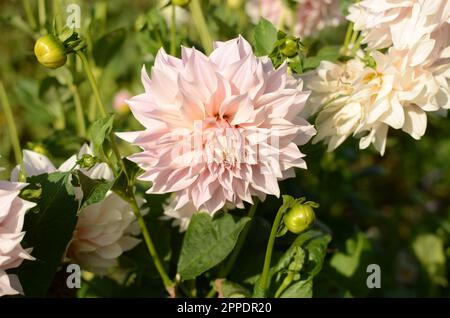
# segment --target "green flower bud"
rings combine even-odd
[[[38,61],[44,66],[48,68],[56,69],[64,65],[67,61],[67,57],[65,48],[63,44],[55,35],[51,34],[46,35],[41,37],[35,42],[34,51]]]
[[[190,2],[190,0],[171,0],[172,5],[183,7],[188,5]]]
[[[287,57],[292,57],[298,54],[299,50],[298,44],[297,41],[290,39],[286,39],[286,40],[281,51],[283,52],[281,53]]]
[[[291,208],[287,213],[284,218],[284,223],[288,230],[295,234],[298,234],[306,230],[311,227],[315,220],[315,216],[312,205],[308,202],[302,204],[298,204]]]
[[[97,158],[91,155],[87,154],[83,154],[82,156],[77,162],[80,166],[80,167],[85,169],[89,169],[95,165],[98,161]]]

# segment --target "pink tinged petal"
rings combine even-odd
[[[118,137],[130,143],[134,143],[137,138],[141,135],[141,132],[139,131],[135,131],[137,132],[119,132],[115,133],[117,137]]]
[[[215,42],[214,44],[215,50],[211,53],[210,57],[211,61],[219,67],[219,69],[224,69],[236,62],[242,60],[242,58],[253,53],[252,49],[250,45],[243,37],[239,36],[238,38],[234,39],[224,42]]]
[[[277,197],[281,196],[280,195],[280,190],[278,184],[277,178],[273,175],[264,172],[262,167],[258,167],[253,169],[253,179],[251,183],[250,183],[253,188],[262,192],[266,193],[270,195],[274,195]]]
[[[231,125],[238,125],[240,124],[254,121],[255,117],[255,112],[252,103],[251,99],[246,95],[242,95],[243,99],[238,103],[237,109],[233,117],[232,115]]]
[[[9,275],[5,272],[1,270],[0,271],[0,296],[11,295],[23,294],[23,290],[20,283],[17,275]]]
[[[387,134],[389,127],[386,125],[382,125],[378,128],[377,129],[375,135],[374,144],[375,148],[380,152],[381,156],[383,156],[385,151],[387,138]]]
[[[167,127],[165,123],[152,117],[152,113],[157,107],[154,102],[151,96],[147,93],[145,94],[137,95],[131,99],[126,101],[130,108],[134,116],[144,127],[148,128],[157,129],[161,129]]]
[[[231,96],[225,99],[220,107],[219,112],[220,117],[223,119],[232,119],[234,116],[238,111],[241,104],[246,104],[248,101],[248,97],[245,93],[245,95],[239,95]]]
[[[266,95],[268,93],[275,92],[281,89],[285,88],[286,84],[287,76],[287,63],[283,61],[283,64],[277,69],[271,72],[267,78],[266,79],[267,84],[265,90]]]
[[[200,206],[200,210],[204,209],[210,213],[212,215],[213,215],[218,211],[223,208],[226,202],[226,201],[223,190],[221,188],[217,188],[215,192],[213,194],[210,199],[203,203],[201,207]]]
[[[131,236],[124,236],[116,243],[118,243],[123,251],[128,251],[132,249],[138,245],[141,241],[140,239],[135,238]]]
[[[146,70],[145,65],[143,65],[141,71],[141,81],[144,87],[146,93],[149,94],[150,94],[152,90],[151,89],[151,81]]]
[[[152,95],[155,101],[159,106],[163,105],[170,109],[175,109],[177,93],[176,87],[177,87],[176,79],[171,79],[164,71],[154,68],[152,70],[152,84],[151,82]]]
[[[182,98],[181,106],[180,110],[183,116],[188,119],[188,121],[192,123],[196,121],[201,121],[205,119],[205,109],[204,104],[208,97],[202,93],[197,91],[200,86],[193,82],[188,82],[180,76],[178,78],[178,87],[180,91]]]
[[[25,168],[27,176],[33,176],[45,173],[51,173],[56,171],[55,167],[49,159],[45,156],[41,154],[27,150],[23,150],[23,161]]]
[[[203,98],[202,101],[206,101],[217,89],[217,82],[216,67],[202,52],[192,49],[191,53],[185,65],[184,73],[187,78],[190,81],[196,84],[197,90],[201,90]]]
[[[3,218],[2,217],[0,212],[0,228],[6,229],[11,232],[17,233],[22,230],[24,220],[25,212],[35,206],[37,204],[27,201],[26,201],[17,197],[14,200],[11,206],[11,212]]]
[[[0,188],[0,225],[1,227],[4,218],[10,213],[13,202],[20,192],[21,191],[16,191],[10,192],[12,191],[6,191]]]
[[[420,41],[417,45],[413,50],[413,55],[412,57],[410,66],[414,67],[415,66],[422,64],[430,55],[434,48],[436,44],[436,42],[433,38],[428,40]]]
[[[114,259],[118,257],[122,254],[123,251],[120,245],[116,243],[115,243],[97,249],[96,251],[98,255],[99,255],[103,258],[108,259]]]
[[[405,120],[404,108],[403,107],[400,103],[396,97],[395,97],[390,100],[390,104],[391,106],[390,111],[387,115],[383,120],[383,122],[395,129],[399,129],[403,127]]]
[[[403,131],[407,132],[409,134],[415,139],[420,139],[424,134],[426,130],[427,124],[427,117],[425,112],[415,105],[411,105],[405,108],[405,123],[403,127]]]

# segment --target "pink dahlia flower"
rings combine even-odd
[[[154,182],[148,193],[176,193],[175,211],[192,201],[197,211],[202,210],[214,213],[228,203],[243,209],[243,201],[252,203],[252,195],[264,199],[266,194],[279,196],[278,180],[295,176],[294,167],[307,168],[297,145],[304,145],[315,133],[315,129],[304,119],[298,116],[304,105],[309,93],[302,91],[303,82],[288,75],[285,63],[276,70],[269,59],[255,57],[249,44],[244,38],[240,37],[226,42],[215,42],[215,49],[209,57],[194,49],[182,48],[182,59],[168,56],[162,48],[157,55],[150,79],[144,69],[141,74],[145,92],[128,101],[131,110],[146,130],[119,134],[121,138],[140,147],[143,151],[128,157],[146,171],[139,179]]]
[[[18,197],[20,190],[27,184],[14,182],[0,181],[0,296],[23,293],[20,283],[16,275],[8,274],[5,272],[9,269],[16,268],[21,264],[23,260],[33,260],[34,258],[29,254],[30,250],[23,249],[20,244],[25,234],[22,230],[24,220],[25,212],[36,204],[24,200]]]
[[[257,23],[261,16],[268,20],[277,27],[283,27],[284,25],[294,30],[296,35],[301,36],[311,36],[322,29],[328,26],[336,26],[344,20],[340,10],[339,4],[339,0],[296,0],[297,4],[294,13],[285,5],[283,0],[252,0],[247,2],[246,10],[253,22]]]

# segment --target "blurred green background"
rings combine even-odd
[[[304,196],[321,204],[316,213],[325,228],[329,228],[333,236],[323,270],[314,283],[315,297],[450,297],[449,281],[450,235],[450,126],[446,117],[431,115],[426,135],[418,142],[403,133],[390,130],[386,154],[382,157],[373,150],[358,150],[357,142],[350,140],[333,153],[326,153],[323,145],[303,146],[309,170],[297,171],[297,178],[281,182],[282,192],[297,197]],[[96,117],[93,97],[81,71],[81,65],[72,58],[67,66],[78,71],[73,77],[67,67],[50,71],[38,65],[33,53],[34,40],[47,29],[52,29],[54,13],[64,22],[67,17],[66,7],[70,4],[78,4],[81,9],[81,28],[78,32],[88,40],[88,57],[95,66],[94,73],[101,88],[101,93],[111,113],[114,95],[121,90],[127,90],[131,95],[141,93],[140,70],[144,63],[150,71],[155,54],[162,45],[169,52],[169,11],[161,8],[165,2],[120,0],[110,1],[29,1],[35,25],[27,17],[22,1],[2,0],[0,4],[0,79],[4,84],[13,109],[21,140],[22,147],[45,153],[58,164],[77,151],[85,139],[77,135],[74,101],[70,88],[73,83],[79,90],[87,124],[92,123]],[[155,273],[147,273],[145,265],[147,261],[144,247],[140,246],[122,257],[123,266],[135,266],[134,276],[124,278],[119,271],[116,277],[85,279],[90,282],[79,292],[78,296],[157,296],[163,291]],[[240,34],[252,42],[252,26],[243,8],[233,9],[227,6],[227,1],[202,1],[210,30],[216,40],[230,39]],[[249,252],[240,258],[231,277],[239,281],[254,275],[247,263],[262,259],[271,222],[282,201],[269,197],[262,205],[245,247]],[[180,234],[166,222],[162,222],[157,218],[162,212],[163,196],[147,196],[157,242],[166,260],[179,249]],[[1,179],[6,179],[15,164],[3,113],[0,113],[0,166],[7,169],[1,173]],[[197,34],[187,11],[180,10],[177,37],[181,45],[201,47]],[[318,39],[304,39],[310,54],[314,55],[321,47],[342,44],[344,25],[336,29],[325,30]],[[381,289],[368,289],[366,285],[366,267],[372,263],[380,265],[382,274]],[[116,114],[116,131],[130,131],[139,129],[139,124],[126,112]],[[287,237],[277,242],[277,248],[281,250],[291,242],[293,238]],[[120,144],[123,153],[131,152],[126,145]],[[38,10],[38,3],[45,3],[45,9]]]

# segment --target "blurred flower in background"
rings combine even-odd
[[[291,6],[287,5],[287,1],[279,0],[249,0],[246,5],[246,10],[254,23],[257,23],[262,16],[276,26],[282,29],[286,25],[288,29],[293,31],[294,35],[302,37],[313,36],[322,29],[328,26],[337,26],[344,20],[339,6],[339,0],[302,0],[292,1]]]
[[[121,115],[125,115],[129,113],[129,108],[127,102],[126,104],[126,100],[130,99],[132,97],[131,93],[127,90],[120,90],[114,95],[113,100],[113,108],[117,113]]]

